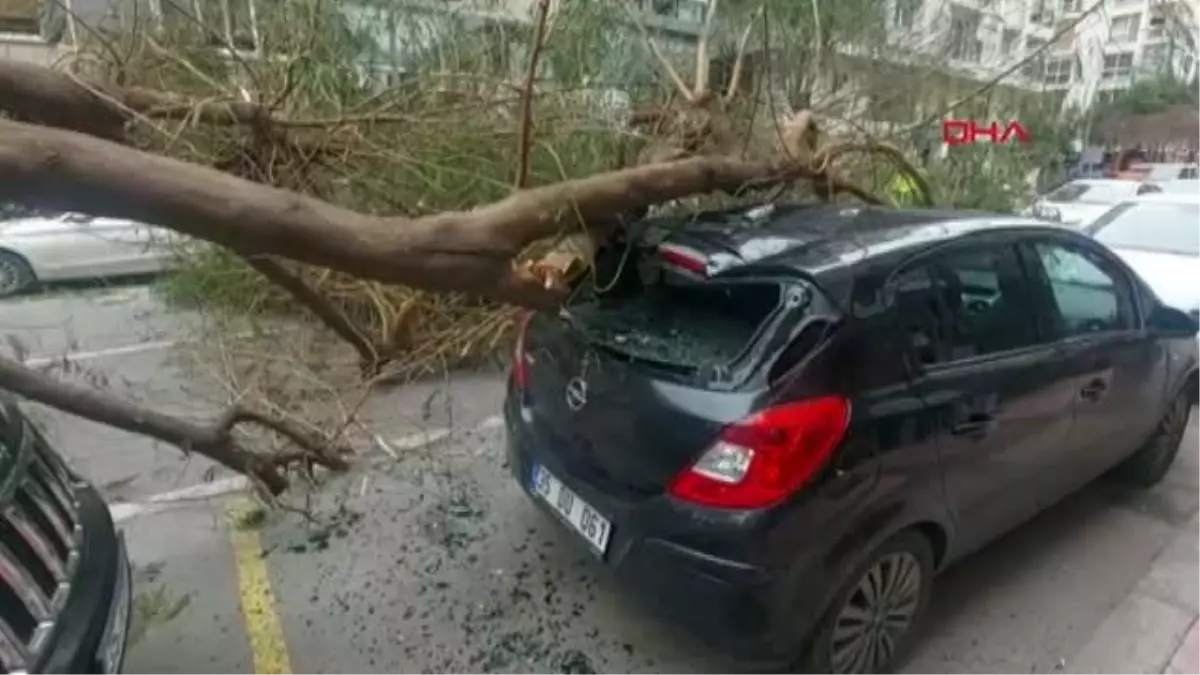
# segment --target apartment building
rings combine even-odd
[[[1197,73],[1197,0],[889,0],[893,41],[928,53],[946,55],[948,67],[982,82],[1003,76],[1004,84],[1054,94],[1066,105],[1085,110],[1096,101],[1113,98],[1139,78],[1168,72],[1180,78],[1194,78]]]
[[[135,4],[142,9],[142,18],[169,19],[172,14],[187,13],[191,22],[198,18],[244,56],[256,56],[261,19],[256,5],[263,0],[0,0],[0,57],[50,64],[67,54],[81,24],[96,24],[128,11]],[[346,0],[341,7],[350,27],[368,37],[371,44],[363,58],[363,73],[386,84],[402,74],[404,59],[437,41],[453,18],[470,25],[530,23],[536,0],[407,0],[398,3],[381,0]],[[666,53],[692,51],[703,22],[708,0],[628,0]],[[618,59],[636,55],[618,39],[612,51]]]

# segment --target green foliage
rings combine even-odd
[[[1137,81],[1120,96],[1109,103],[1098,106],[1093,110],[1098,118],[1103,118],[1111,115],[1122,116],[1157,113],[1161,112],[1174,105],[1186,105],[1195,106],[1200,105],[1200,94],[1195,81],[1187,82],[1171,77],[1160,77]]]

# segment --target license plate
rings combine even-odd
[[[611,532],[610,522],[563,484],[543,466],[534,464],[531,474],[531,491],[546,502],[560,515],[600,554],[605,553]]]

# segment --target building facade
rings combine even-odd
[[[1057,94],[1066,105],[1085,110],[1096,102],[1117,96],[1139,78],[1167,74],[1189,81],[1197,76],[1197,0],[888,0],[895,40],[916,49],[946,55],[949,66],[982,82],[1002,76],[1005,84]]]

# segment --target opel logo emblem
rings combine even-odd
[[[581,377],[575,377],[567,382],[565,393],[565,397],[568,407],[573,411],[579,411],[587,402],[587,383]]]

